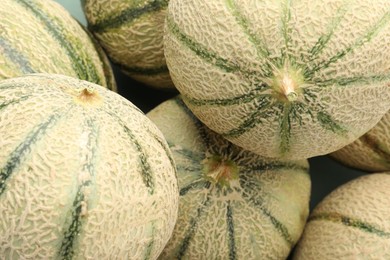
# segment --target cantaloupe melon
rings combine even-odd
[[[297,161],[268,160],[251,152],[240,149],[206,127],[193,115],[180,99],[176,98],[164,102],[147,114],[163,133],[171,149],[176,164],[180,191],[178,220],[171,238],[159,259],[163,260],[168,259],[285,259],[301,234],[309,212],[310,182],[307,160]]]
[[[341,186],[332,192],[321,201],[316,207],[309,217],[308,223],[305,228],[302,238],[297,245],[293,259],[300,260],[333,260],[337,259],[354,260],[369,260],[390,259],[390,173],[377,173],[362,176],[347,183]]]
[[[335,159],[347,166],[366,171],[375,172],[390,171],[390,113],[388,112],[373,128],[357,140],[341,149],[329,154]]]
[[[2,0],[0,11],[0,79],[9,78],[26,74],[39,72],[46,73],[63,74],[92,82],[106,87],[111,90],[116,90],[116,84],[111,66],[103,50],[90,33],[71,16],[67,10],[53,0]]]
[[[0,258],[9,260],[24,259],[156,259],[171,235],[177,217],[178,203],[178,189],[174,163],[167,144],[162,134],[146,116],[127,100],[115,93],[92,83],[61,75],[32,74],[27,76],[0,81],[0,253]]]
[[[165,55],[172,79],[187,105],[199,119],[209,127],[237,145],[267,157],[283,157],[287,159],[307,158],[330,153],[350,143],[372,128],[389,109],[390,75],[390,0],[366,0],[358,1],[336,0],[277,0],[251,1],[235,0],[172,0],[169,4],[166,22]]]
[[[110,58],[117,63],[123,72],[133,78],[145,84],[155,87],[173,89],[174,86],[170,78],[163,51],[163,35],[164,21],[169,0],[109,0],[82,0],[83,9],[88,22],[88,27],[98,39],[107,52]]]

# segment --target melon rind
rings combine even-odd
[[[374,127],[361,137],[352,143],[330,154],[331,157],[344,164],[350,167],[369,172],[377,172],[390,171],[390,131],[389,133],[390,125],[390,113],[388,112],[383,117]]]
[[[158,259],[285,259],[300,236],[309,213],[310,183],[307,160],[295,161],[270,160],[239,148],[206,127],[192,114],[179,97],[164,102],[149,112],[147,116],[157,125],[164,135],[169,145],[176,163],[180,191],[178,220],[172,237]],[[238,177],[224,182],[213,183],[205,173],[205,165],[213,158],[221,158],[235,167],[232,171],[238,170]]]
[[[237,145],[266,157],[293,159],[308,158],[333,152],[352,142],[372,128],[389,109],[390,25],[390,2],[386,0],[348,1],[344,0],[318,1],[299,0],[291,1],[194,0],[172,0],[169,5],[165,28],[165,55],[172,79],[187,105],[198,118],[209,127]],[[300,82],[295,87],[297,98],[291,102],[281,98],[283,90],[271,85],[279,71],[292,71],[285,74],[287,81]]]
[[[58,3],[52,0],[3,0],[0,12],[0,79],[5,79],[32,73],[42,73],[61,74],[89,81],[106,87],[116,92],[117,88],[111,65],[106,55],[96,40],[92,38],[83,26],[77,20],[73,18],[67,10]]]
[[[154,124],[136,107],[123,97],[98,85],[62,75],[33,74],[27,76],[3,80],[0,84],[0,210],[0,255],[6,259],[156,259],[172,234],[178,211],[178,187],[174,162],[164,137]]]
[[[83,9],[88,22],[88,28],[98,39],[113,62],[117,64],[123,73],[138,81],[155,88],[174,89],[174,87],[167,68],[163,49],[163,41],[164,21],[169,0],[150,0],[146,1],[134,0],[127,1],[121,0],[110,1],[94,0],[84,0],[82,3]]]
[[[390,237],[390,208],[387,206],[390,202],[390,175],[387,171],[386,173],[375,173],[359,177],[339,187],[324,198],[313,211],[310,216],[301,239],[297,245],[295,250],[293,259],[300,260],[308,260],[315,259],[322,260],[345,259],[357,260],[358,259],[390,259],[390,253],[389,241]]]

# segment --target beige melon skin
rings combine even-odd
[[[124,73],[138,81],[153,87],[167,89],[174,89],[174,86],[170,78],[164,55],[163,46],[163,33],[164,21],[169,0],[149,0],[145,1],[137,0],[83,0],[82,3],[84,12],[87,19],[89,28],[99,40],[111,59],[118,65]]]
[[[0,84],[0,222],[0,258],[9,260],[24,259],[156,259],[172,234],[178,211],[178,189],[175,167],[167,143],[159,130],[142,112],[127,100],[115,93],[95,84],[60,75],[34,74],[27,76],[4,80]]]
[[[206,259],[210,260],[219,259],[285,259],[300,236],[309,213],[310,183],[307,160],[289,162],[278,160],[269,160],[233,145],[203,125],[185,106],[180,97],[166,101],[150,111],[147,115],[162,131],[169,145],[176,163],[180,194],[178,219],[172,237],[158,259]]]
[[[172,0],[169,4],[164,37],[165,55],[172,79],[187,105],[203,123],[235,144],[266,157],[293,159],[301,159],[330,153],[352,142],[372,128],[389,109],[390,25],[390,2],[386,0],[365,0],[361,1],[329,0],[312,1],[306,0],[289,1],[197,0]]]
[[[0,11],[0,79],[9,78],[26,74],[39,72],[44,73],[61,74],[86,80],[106,87],[111,90],[116,91],[116,85],[112,69],[106,55],[96,41],[69,13],[64,7],[52,0],[2,0]]]
[[[293,260],[310,260],[314,259],[323,260],[345,259],[346,260],[369,260],[390,259],[390,206],[390,173],[374,173],[357,178],[341,186],[324,198],[311,214],[304,231],[303,235],[296,248]]]
[[[370,172],[381,172],[390,170],[390,114],[388,111],[384,116],[373,128],[357,140],[341,149],[330,154],[330,156],[347,166]]]

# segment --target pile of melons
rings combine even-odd
[[[246,259],[390,259],[390,63],[390,0],[317,0],[250,1],[234,0],[81,0],[79,8],[85,13],[86,23],[80,23],[62,6],[54,0],[2,0],[0,17],[0,259],[188,259],[193,260]],[[332,190],[313,210],[309,206],[313,192],[309,159],[325,155],[364,174]],[[143,97],[135,97],[141,89]]]

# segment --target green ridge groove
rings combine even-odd
[[[260,87],[264,90],[269,89],[269,86],[267,86],[261,81],[260,72],[251,70],[246,70],[233,62],[221,57],[216,53],[210,50],[198,43],[189,36],[183,33],[178,26],[173,20],[172,18],[168,16],[166,21],[168,28],[170,32],[178,41],[189,49],[197,56],[201,59],[227,73],[231,73],[240,76],[243,81],[250,86],[244,86],[246,87],[253,88],[254,85],[256,91]]]
[[[225,0],[225,2],[227,6],[236,20],[243,30],[243,31],[255,48],[257,52],[258,56],[259,59],[267,61],[266,62],[267,70],[263,76],[270,75],[272,75],[272,66],[270,61],[269,60],[270,52],[264,44],[251,29],[249,25],[250,24],[249,20],[245,17],[243,15],[238,8],[238,7],[235,0]]]
[[[28,135],[25,137],[24,141],[17,146],[10,154],[8,159],[5,164],[0,170],[0,197],[5,191],[7,182],[12,175],[14,171],[25,158],[29,154],[31,153],[31,146],[38,142],[54,124],[58,122],[61,116],[56,113],[47,118],[44,122],[34,127],[34,130],[30,131]]]
[[[317,42],[315,44],[308,53],[312,54],[309,56],[309,61],[313,61],[323,50],[326,46],[327,44],[330,40],[334,33],[334,32],[340,24],[342,20],[347,12],[348,9],[343,6],[339,8],[338,9],[334,18],[330,21],[328,29],[326,34],[321,35]]]
[[[210,186],[211,183],[202,179],[199,180],[195,181],[194,181],[189,184],[185,186],[180,189],[179,194],[181,196],[186,196],[189,191],[197,189],[204,189],[209,186]]]
[[[0,103],[0,110],[2,110],[3,109],[9,105],[15,104],[19,104],[21,102],[26,100],[32,96],[30,95],[25,95],[27,96],[23,96],[17,99],[12,100],[8,100],[10,101],[4,103]]]
[[[72,208],[70,225],[66,228],[63,237],[62,243],[58,254],[60,259],[65,260],[71,260],[74,258],[76,243],[78,239],[80,234],[83,221],[82,210],[82,202],[88,202],[88,198],[86,198],[85,192],[85,188],[93,184],[93,180],[96,172],[95,169],[97,146],[99,132],[94,123],[92,119],[87,119],[86,124],[89,132],[88,139],[87,147],[88,151],[91,151],[91,154],[87,153],[86,161],[82,168],[82,172],[88,172],[91,179],[89,180],[83,180],[78,186],[76,195],[73,201]],[[83,156],[79,157],[82,158]]]
[[[163,149],[166,155],[170,162],[172,167],[175,168],[175,164],[176,165],[171,153],[170,149],[169,148],[165,143],[164,140],[157,135],[151,132],[149,128],[148,130],[147,130],[149,134]]]
[[[110,29],[118,28],[125,24],[131,23],[144,15],[166,9],[170,0],[154,0],[143,6],[139,7],[129,7],[125,9],[118,14],[113,14],[109,15],[104,19],[94,24],[89,24],[89,29],[94,32],[101,33],[106,32]]]
[[[155,178],[152,171],[151,167],[148,161],[148,156],[139,142],[136,137],[133,133],[126,125],[122,125],[124,129],[124,130],[127,134],[135,147],[139,155],[139,163],[141,167],[142,173],[142,179],[145,185],[148,189],[149,190],[149,194],[154,194],[155,190]]]
[[[154,238],[156,234],[156,230],[155,223],[154,220],[151,224],[152,232],[152,238],[148,245],[147,245],[146,249],[146,253],[144,257],[144,260],[148,260],[152,258],[151,257],[152,252],[155,242]]]
[[[217,54],[211,51],[207,50],[207,48],[196,42],[188,36],[183,33],[179,28],[177,24],[174,23],[173,19],[168,16],[166,21],[170,31],[178,40],[192,51],[199,57],[209,63],[214,65],[223,71],[228,72],[226,73],[240,72],[243,74],[248,74],[247,72],[243,72],[239,66],[235,64],[224,58],[219,57]]]
[[[289,246],[292,248],[294,244],[294,242],[286,226],[276,218],[272,215],[272,214],[264,205],[263,201],[256,199],[255,196],[256,194],[253,195],[253,191],[259,191],[262,189],[253,183],[249,183],[246,179],[245,181],[245,175],[241,175],[240,181],[241,187],[243,187],[246,192],[242,193],[245,201],[250,204],[253,205],[259,209],[262,213],[264,215],[268,218],[274,227]]]
[[[180,147],[180,149],[176,148],[175,145],[171,144],[169,145],[172,151],[172,152],[185,157],[187,159],[193,162],[193,163],[197,163],[203,160],[204,159],[204,155],[203,153],[191,151],[191,150]]]
[[[236,128],[230,130],[224,133],[221,133],[222,136],[229,138],[238,137],[254,128],[258,124],[262,122],[260,121],[276,114],[271,114],[273,102],[269,99],[266,99],[260,100],[259,104],[256,105],[257,109],[246,118],[243,123],[242,123]]]
[[[168,73],[169,71],[167,66],[165,65],[164,65],[157,67],[150,67],[152,68],[144,67],[139,67],[135,66],[133,67],[127,66],[122,64],[121,66],[120,64],[120,69],[129,74],[133,74],[145,76],[153,76],[161,74]]]
[[[291,34],[292,30],[290,26],[291,14],[291,5],[292,0],[285,0],[282,8],[283,10],[283,14],[281,18],[281,31],[284,41],[284,45],[281,51],[281,60],[283,63],[278,66],[282,66],[287,62],[292,62],[290,52],[290,45],[292,42],[291,38]]]
[[[202,168],[200,166],[194,165],[189,166],[187,165],[177,165],[176,168],[178,172],[183,171],[188,171],[192,172],[197,171],[201,171]]]
[[[243,173],[259,172],[268,171],[274,171],[281,170],[285,169],[302,171],[307,173],[309,169],[309,167],[297,164],[298,163],[290,162],[276,161],[274,162],[262,162],[259,164],[251,166],[242,166],[241,171]]]
[[[228,232],[228,238],[229,256],[229,260],[233,260],[237,259],[237,255],[236,251],[237,251],[235,240],[234,223],[233,214],[233,210],[231,206],[231,202],[229,201],[227,202],[226,215],[226,220]]]
[[[321,126],[325,129],[333,132],[334,133],[341,135],[345,135],[348,131],[344,127],[340,125],[332,119],[331,115],[324,111],[319,111],[317,114],[317,119]]]
[[[85,60],[80,58],[83,56],[78,55],[78,50],[72,46],[66,38],[64,33],[66,32],[65,28],[56,25],[51,18],[39,9],[32,1],[26,0],[15,0],[20,4],[31,11],[45,26],[48,30],[48,31],[59,44],[66,52],[70,58],[72,62],[72,67],[80,79],[82,79],[102,85],[101,79],[99,77],[94,64],[88,57],[85,57]],[[74,43],[82,50],[84,47],[77,41],[76,37]]]
[[[332,213],[319,213],[312,215],[314,216],[309,217],[308,221],[330,221],[332,222],[341,224],[348,227],[356,228],[363,232],[372,234],[377,236],[386,238],[390,238],[390,232],[386,232],[382,230],[374,225],[365,222],[358,219],[349,217],[335,212],[330,212]]]
[[[344,77],[336,78],[325,80],[314,80],[313,83],[319,86],[327,86],[331,85],[342,86],[346,86],[357,83],[360,85],[363,84],[370,84],[385,81],[389,81],[390,79],[390,74],[386,74],[388,75],[376,75],[364,76]]]
[[[138,154],[139,161],[139,165],[141,168],[141,172],[142,172],[141,176],[144,184],[147,188],[150,195],[154,194],[155,190],[155,183],[156,181],[150,165],[148,160],[148,156],[147,154],[132,131],[125,123],[122,119],[115,114],[115,112],[105,112],[117,120],[117,122],[123,129],[123,130],[127,135],[134,146]]]
[[[4,56],[8,58],[8,61],[13,63],[17,65],[19,68],[22,74],[25,74],[34,73],[35,71],[32,67],[27,57],[26,57],[9,43],[7,40],[2,37],[0,37],[0,48],[1,52]]]
[[[312,69],[308,70],[307,69],[304,73],[305,78],[311,78],[316,72],[328,67],[333,63],[337,62],[348,54],[362,46],[376,36],[376,35],[380,30],[383,27],[387,25],[387,24],[390,20],[390,11],[389,11],[383,15],[379,21],[366,32],[363,36],[358,39],[353,43],[337,53],[337,54],[330,58],[329,60],[320,62],[320,63],[315,65]]]
[[[237,96],[231,98],[217,99],[197,99],[188,97],[182,94],[183,99],[190,104],[196,106],[229,106],[241,104],[249,103],[258,98],[262,96],[268,96],[268,94],[260,94],[260,93],[263,89],[262,87],[258,87],[254,89],[253,89],[247,93]]]
[[[178,251],[175,257],[175,259],[179,260],[183,258],[190,244],[190,242],[197,230],[200,219],[210,205],[211,199],[210,195],[209,193],[205,201],[201,204],[197,210],[197,213],[195,217],[190,220],[190,226],[188,230],[186,232]]]
[[[282,155],[288,153],[290,149],[291,141],[291,113],[293,108],[293,104],[291,103],[287,103],[282,106],[283,112],[282,116],[280,118],[280,123],[279,121],[280,127],[280,139],[281,137],[280,144],[280,152]]]
[[[104,76],[105,76],[107,88],[115,92],[117,91],[117,87],[115,77],[111,66],[110,61],[106,55],[104,50],[98,41],[92,33],[82,24],[77,20],[76,20],[84,31],[90,38],[96,50],[99,57],[102,62]]]

